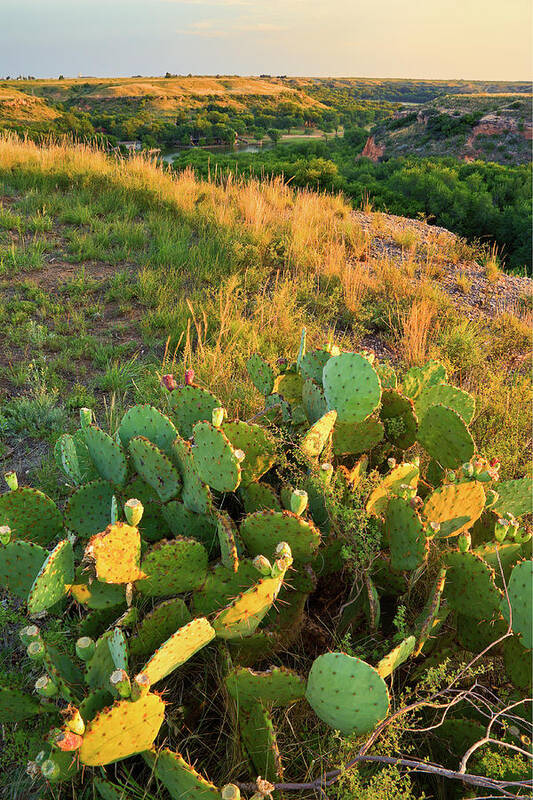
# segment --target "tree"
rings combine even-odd
[[[273,128],[269,128],[267,132],[267,134],[274,144],[278,143],[281,137],[281,132],[277,129]]]

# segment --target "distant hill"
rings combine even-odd
[[[32,96],[26,93],[10,88],[4,88],[0,87],[0,121],[7,123],[32,123],[53,120],[59,116],[58,112],[41,98]]]

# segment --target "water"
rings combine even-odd
[[[249,152],[254,153],[269,149],[275,146],[270,141],[262,144],[256,143],[250,143],[231,145],[215,145],[205,146],[199,149],[220,153],[233,152]],[[193,146],[184,146],[177,150],[163,154],[161,157],[164,162],[171,164],[175,158],[185,151],[197,149]]]

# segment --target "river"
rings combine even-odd
[[[203,149],[209,151],[218,153],[235,152],[258,152],[271,148],[275,145],[269,141],[262,144],[246,143],[233,145],[212,145],[201,147],[184,146],[177,150],[165,153],[160,158],[168,164],[172,164],[174,159],[186,151],[197,149]]]

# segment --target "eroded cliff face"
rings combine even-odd
[[[481,152],[476,145],[477,136],[492,136],[497,137],[502,141],[508,136],[516,137],[515,141],[520,138],[530,141],[533,139],[533,127],[532,123],[527,121],[520,127],[515,119],[509,116],[500,116],[493,114],[488,114],[479,121],[472,131],[466,142],[462,156],[465,160],[469,161],[481,154]]]
[[[366,157],[371,159],[372,161],[377,162],[384,154],[385,150],[385,146],[381,144],[377,144],[373,136],[370,136],[367,140],[364,147],[362,153],[361,151],[360,157]]]

